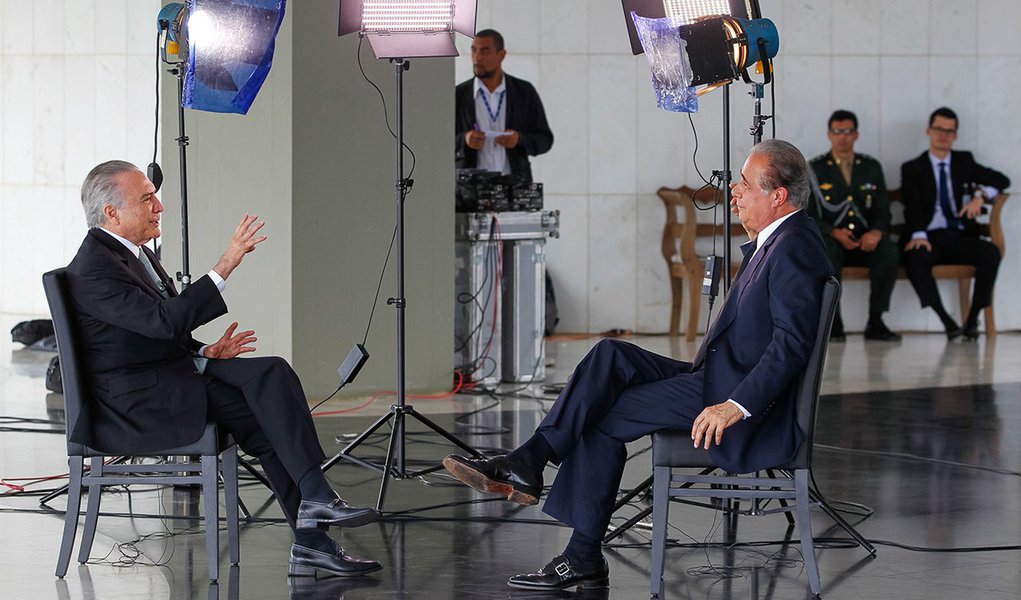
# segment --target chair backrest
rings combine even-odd
[[[830,333],[840,293],[840,284],[835,277],[830,277],[825,283],[823,288],[817,332],[814,344],[804,371],[796,381],[793,391],[796,404],[797,422],[805,437],[795,458],[789,466],[796,468],[810,468],[814,441],[814,432],[822,377]]]
[[[83,390],[85,389],[82,378],[83,374],[79,361],[77,342],[75,316],[71,307],[71,301],[68,289],[66,269],[61,268],[43,274],[43,286],[53,320],[62,378],[65,409],[67,443],[69,456],[84,456],[85,448],[81,445],[71,441],[72,432],[77,428],[87,431],[88,423],[88,415]]]

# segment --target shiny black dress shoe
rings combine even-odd
[[[605,558],[601,558],[599,566],[592,571],[582,572],[575,569],[564,555],[559,555],[537,572],[512,576],[508,581],[508,585],[512,587],[537,590],[558,590],[576,587],[586,590],[599,589],[609,588],[609,574],[608,565]]]
[[[846,342],[846,336],[844,331],[842,328],[838,329],[835,327],[831,329],[829,340],[832,342]]]
[[[457,455],[449,455],[443,461],[443,465],[451,475],[478,491],[499,493],[511,501],[524,505],[537,505],[543,486],[542,472],[537,470],[512,463],[503,456],[486,459],[469,458]]]
[[[864,332],[864,336],[867,340],[890,341],[899,341],[902,339],[900,335],[890,330],[881,321],[880,323],[867,325]]]
[[[946,334],[948,341],[952,341],[962,336],[966,332],[961,328],[956,326],[946,330]]]
[[[315,577],[317,572],[344,577],[349,577],[365,575],[379,570],[383,567],[377,561],[357,558],[350,556],[339,546],[335,545],[336,552],[332,553],[317,550],[292,543],[288,575],[295,577]]]
[[[331,525],[339,525],[349,527],[355,527],[373,522],[378,519],[379,514],[375,509],[369,508],[351,507],[337,495],[329,502],[319,502],[307,500],[302,500],[299,506],[296,527],[300,529],[323,527]]]

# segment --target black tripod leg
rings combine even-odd
[[[872,555],[876,555],[876,548],[849,523],[831,506],[821,494],[809,487],[809,496],[811,500],[817,502],[820,508],[860,545],[864,549]]]
[[[268,489],[271,491],[271,499],[275,494],[271,485],[264,475],[260,472],[248,461],[238,456],[238,464],[246,470],[251,475]]]
[[[652,513],[652,507],[646,507],[637,514],[629,519],[619,527],[615,529],[603,538],[602,543],[606,544],[618,537]]]
[[[436,433],[440,435],[455,445],[469,453],[474,457],[479,458],[483,457],[482,453],[472,447],[445,430],[434,422],[415,410],[414,407],[406,407],[406,412],[431,429]]]
[[[398,439],[401,435],[404,416],[402,412],[396,412],[389,440],[388,448],[384,464],[382,466],[382,474],[379,493],[377,501],[376,510],[381,512],[385,501],[389,480],[391,475],[398,476],[403,475],[392,470],[395,449]]]
[[[321,470],[325,472],[340,460],[345,459],[375,470],[381,470],[379,466],[356,458],[349,453],[361,444],[378,429],[394,417],[395,412],[391,407],[391,410],[377,419],[374,423],[340,451],[321,465]]]

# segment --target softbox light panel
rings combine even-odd
[[[186,38],[188,42],[188,60],[184,82],[183,105],[187,108],[213,112],[247,114],[269,72],[272,65],[276,36],[285,14],[285,0],[187,0],[188,21]]]

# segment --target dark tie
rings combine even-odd
[[[159,276],[150,260],[144,251],[140,249],[139,254],[139,261],[141,262],[144,269],[159,291],[164,298],[169,298],[169,294],[167,290],[167,286]]]
[[[956,213],[950,193],[946,168],[946,163],[940,161],[939,166],[939,182],[938,197],[941,209],[947,222],[947,229],[952,230],[956,230],[960,228],[960,223]]]
[[[741,249],[744,254],[740,265],[734,280],[734,286],[732,286],[724,304],[717,318],[707,330],[707,331],[693,361],[693,369],[700,369],[705,357],[706,347],[708,340],[712,338],[718,321],[731,297],[734,296],[737,289],[736,285],[755,253],[757,245],[757,240],[753,240],[741,246]]]
[[[751,240],[751,241],[741,247],[741,248],[744,253],[740,266],[735,277],[735,281],[741,276],[754,254],[757,247],[757,240]]]

